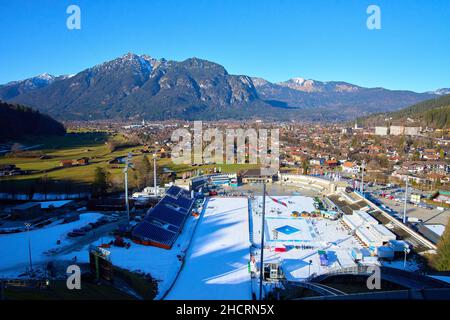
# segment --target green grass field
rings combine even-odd
[[[37,156],[32,158],[26,157],[10,157],[8,156],[0,157],[0,164],[16,164],[21,170],[38,171],[34,174],[9,177],[1,179],[16,180],[34,180],[46,176],[50,179],[61,180],[71,180],[75,182],[91,182],[93,178],[94,172],[97,167],[109,168],[108,160],[125,155],[137,148],[124,148],[111,152],[105,143],[109,136],[104,133],[70,133],[62,137],[46,137],[40,140],[38,139],[23,141],[28,145],[42,145],[38,149],[34,149],[33,151],[50,157],[50,159],[41,159]],[[66,168],[60,168],[60,161],[65,160],[75,160],[84,157],[90,158],[90,164],[85,166],[78,166]],[[120,170],[112,170],[113,174],[120,172]]]
[[[64,136],[33,138],[26,139],[21,143],[28,146],[40,146],[31,152],[37,156],[29,157],[13,156],[8,155],[0,157],[0,165],[9,164],[15,164],[19,169],[35,172],[31,174],[0,178],[0,190],[4,191],[27,192],[31,185],[36,185],[40,180],[44,179],[47,181],[62,181],[76,185],[83,186],[89,186],[93,181],[94,177],[94,173],[97,167],[105,168],[112,176],[121,174],[120,168],[112,169],[108,162],[113,158],[123,156],[137,148],[125,148],[116,150],[111,152],[105,142],[110,138],[117,139],[123,139],[117,136],[113,137],[108,133],[102,132],[71,132]],[[77,166],[65,168],[60,168],[60,161],[65,160],[74,160],[86,157],[90,159],[90,164],[85,166]],[[40,159],[40,155],[46,155],[51,159]]]
[[[122,174],[123,165],[110,165],[109,161],[117,157],[125,156],[130,152],[135,154],[134,161],[139,162],[143,156],[140,152],[141,146],[119,148],[111,152],[106,142],[111,139],[119,143],[127,142],[122,135],[116,135],[106,132],[91,132],[82,130],[75,132],[70,132],[64,136],[52,137],[31,138],[25,139],[22,143],[28,146],[40,146],[31,151],[27,156],[21,156],[21,152],[16,156],[7,155],[0,157],[0,165],[14,164],[20,169],[34,172],[29,174],[9,177],[0,177],[0,191],[27,192],[33,186],[39,185],[42,180],[55,182],[62,181],[86,187],[93,183],[96,167],[104,168],[109,174],[109,180],[118,182],[123,179]],[[260,167],[257,165],[246,164],[212,165],[195,166],[187,165],[175,165],[170,158],[160,158],[158,162],[158,168],[165,167],[179,174],[186,171],[200,170],[206,173],[220,167],[222,172],[231,172]],[[63,160],[76,160],[85,157],[89,158],[89,165],[61,168],[59,163]],[[40,159],[40,155],[46,155],[50,159]]]

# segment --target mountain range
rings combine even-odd
[[[166,119],[205,120],[260,118],[258,119],[302,120],[315,121],[320,120],[333,121],[346,120],[376,112],[393,111],[450,92],[447,88],[439,89],[433,92],[417,93],[412,91],[392,90],[381,88],[367,88],[344,82],[324,82],[300,78],[294,78],[284,82],[273,83],[261,78],[229,74],[224,67],[216,63],[197,58],[191,58],[180,62],[153,58],[147,55],[128,54],[84,70],[74,75],[54,76],[46,73],[32,78],[8,83],[0,86],[0,99],[10,102],[23,104],[37,109],[61,120],[126,119],[162,120]]]

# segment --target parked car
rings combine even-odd
[[[75,231],[75,230],[73,231],[68,233],[68,237],[80,237],[85,235],[85,233],[80,231]]]
[[[93,229],[91,225],[86,225],[88,226],[85,226],[79,229],[83,232],[87,232],[92,230]]]

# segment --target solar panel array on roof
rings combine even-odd
[[[183,191],[189,193],[188,191],[176,186],[172,186],[166,191],[166,195],[171,196],[169,197],[178,198],[182,193],[183,195]]]
[[[172,225],[176,227],[180,227],[183,224],[186,217],[186,213],[184,213],[178,212],[170,208],[164,207],[166,208],[160,209],[162,208],[158,208],[158,210],[154,210],[146,216],[144,220],[151,222],[152,221],[156,220],[163,224],[168,224]]]
[[[186,211],[190,208],[192,200],[189,196],[189,198],[184,197],[180,197],[176,199],[174,198],[167,197],[161,200],[162,204],[163,204],[168,207],[174,208],[179,211]]]
[[[142,221],[144,222],[139,223],[133,231],[133,235],[142,235],[142,237],[136,236],[142,240],[152,241],[171,247],[175,241],[177,237],[177,233],[171,230],[168,230],[154,224],[150,223],[146,221]]]
[[[143,221],[136,226],[132,233],[134,238],[144,241],[148,241],[153,243],[157,243],[170,248],[176,240],[178,235],[181,231],[187,218],[191,212],[195,199],[190,197],[190,192],[181,188],[176,186],[172,186],[167,190],[166,195],[157,205],[149,210]]]
[[[168,228],[169,231],[176,232],[178,231],[178,228],[171,225],[169,225]]]
[[[197,191],[202,187],[206,185],[208,183],[209,179],[209,177],[207,176],[200,176],[202,177],[197,177],[192,179],[191,182],[191,186],[192,190]]]

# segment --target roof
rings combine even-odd
[[[19,205],[16,206],[10,209],[15,210],[25,210],[39,206],[39,208],[41,208],[41,204],[38,202],[30,202]]]
[[[420,225],[418,229],[419,233],[420,233],[427,238],[427,239],[436,244],[438,243],[440,239],[440,235],[438,234],[429,227],[429,225]]]
[[[273,175],[269,174],[263,174],[261,173],[261,169],[249,169],[242,173],[242,176],[246,177],[251,176],[264,176],[268,177]]]
[[[379,222],[368,213],[364,211],[359,210],[355,210],[354,209],[353,214],[359,216],[361,220],[363,220],[365,224],[377,225],[378,223]]]
[[[445,226],[441,224],[427,224],[423,226],[429,229],[433,232],[439,236],[442,236],[445,230]]]
[[[392,240],[395,240],[396,238],[395,234],[393,233],[383,225],[381,224],[376,224],[378,225],[373,225],[372,228],[382,236],[385,237],[392,238]]]
[[[133,235],[143,239],[147,239],[158,243],[165,244],[171,246],[175,241],[177,237],[177,233],[173,231],[169,230],[146,221],[142,221],[144,222],[139,223],[133,231]]]
[[[190,192],[177,186],[171,186],[166,192],[165,197],[159,201],[157,205],[149,210],[143,221],[136,226],[132,233],[133,236],[143,240],[155,242],[171,247],[176,240],[184,225],[184,224],[192,209],[195,199],[190,197]]]
[[[48,201],[40,202],[41,208],[44,209],[48,209],[51,207],[55,208],[59,208],[64,206],[74,201],[72,200],[61,200],[59,201]]]
[[[17,168],[16,165],[12,164],[0,164],[0,170],[12,170]]]
[[[380,241],[378,238],[369,228],[365,227],[361,227],[356,230],[357,235],[365,242],[370,245],[375,245],[379,243]]]
[[[346,167],[351,168],[355,166],[355,164],[351,162],[347,161],[343,163],[343,166]]]

